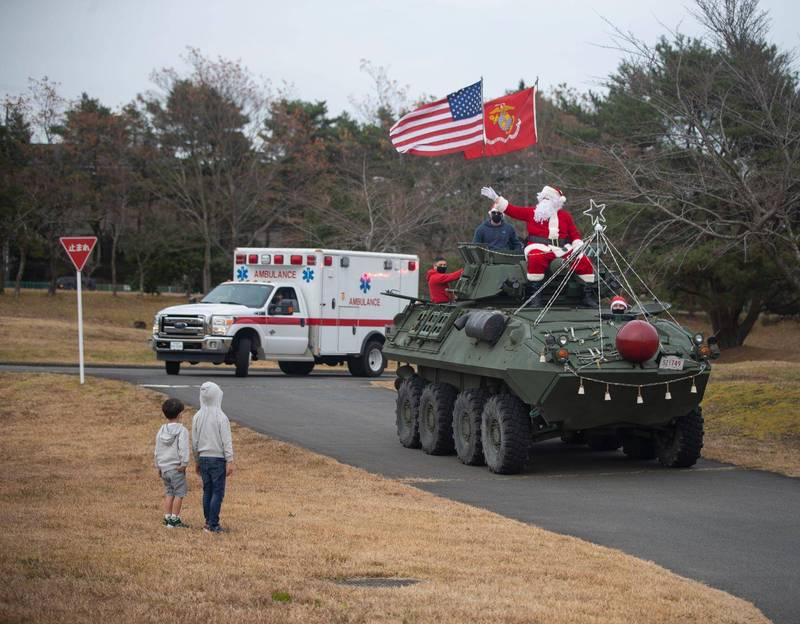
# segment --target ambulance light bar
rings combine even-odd
[[[246,256],[243,254],[236,254],[235,257],[235,264],[239,265],[244,264],[245,264],[246,260]]]
[[[314,266],[316,261],[316,257],[313,255],[307,255],[307,264],[310,266]]]
[[[290,258],[290,263],[293,265],[301,265],[302,263],[302,255],[291,255]]]
[[[409,261],[408,264],[408,270],[411,271],[415,271],[417,267],[416,266],[416,261]]]
[[[258,263],[258,255],[256,254],[249,254],[248,257],[248,264],[253,265],[257,265]]]
[[[333,260],[332,256],[324,256],[324,266],[332,266],[333,264]]]
[[[279,264],[283,264],[284,262],[284,256],[281,254],[275,254],[273,258],[274,264],[278,265]]]
[[[270,254],[262,254],[261,257],[261,264],[270,264],[271,262],[271,258]]]

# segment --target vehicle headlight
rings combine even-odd
[[[702,333],[698,333],[693,336],[693,342],[698,346],[702,344],[704,340],[703,334]]]
[[[157,314],[154,318],[152,330],[153,335],[157,335],[159,333],[160,329],[160,318]]]
[[[226,335],[229,327],[233,324],[233,316],[212,316],[211,331],[212,335]]]
[[[560,335],[557,339],[559,345],[563,347],[567,345],[569,341],[569,339],[567,335]]]

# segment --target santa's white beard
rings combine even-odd
[[[542,198],[536,206],[534,213],[534,221],[539,222],[549,221],[549,219],[555,215],[559,209],[556,203],[552,200],[548,198]]]

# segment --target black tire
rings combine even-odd
[[[423,380],[418,377],[414,376],[404,380],[399,386],[396,403],[396,424],[398,437],[402,445],[407,448],[420,448],[418,421],[420,399],[425,385]]]
[[[304,376],[310,374],[315,366],[315,362],[297,361],[279,361],[278,364],[281,371],[286,374],[292,376]]]
[[[424,452],[431,455],[446,455],[455,453],[452,428],[453,412],[453,406],[458,391],[452,386],[444,383],[433,383],[426,386],[421,395],[420,400],[418,424],[420,445]]]
[[[366,343],[363,353],[358,355],[348,357],[347,362],[349,371],[353,376],[362,377],[379,377],[383,372],[386,365],[386,360],[382,353],[382,344],[376,340],[371,340]]]
[[[531,440],[531,428],[528,407],[513,394],[501,394],[490,397],[486,402],[482,411],[481,440],[485,462],[490,471],[500,474],[516,474],[524,468]]]
[[[603,452],[614,451],[620,448],[622,442],[616,434],[598,434],[592,435],[590,434],[586,436],[586,443],[592,451]]]
[[[166,374],[171,375],[178,375],[180,371],[180,367],[181,363],[180,361],[165,361],[165,366]]]
[[[686,415],[678,419],[675,424],[665,431],[657,433],[655,441],[655,448],[659,462],[666,467],[677,468],[684,468],[693,466],[699,457],[703,446],[704,424],[701,407],[697,406]]]
[[[485,464],[481,440],[481,428],[482,412],[489,395],[485,390],[475,388],[463,391],[458,394],[453,406],[452,425],[455,450],[458,457],[465,465],[479,466]]]
[[[623,438],[623,452],[629,459],[636,460],[653,460],[656,456],[655,443],[653,439],[633,436]]]
[[[248,337],[243,337],[238,340],[236,348],[234,361],[235,367],[235,377],[245,377],[248,375],[251,353],[251,339]]]

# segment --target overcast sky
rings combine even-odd
[[[184,68],[181,59],[188,45],[199,48],[206,56],[239,59],[254,73],[279,85],[284,81],[292,85],[294,95],[309,100],[326,100],[332,113],[353,109],[349,99],[370,93],[371,81],[359,67],[361,58],[387,68],[390,77],[409,87],[411,97],[427,94],[439,97],[484,77],[486,98],[496,97],[523,78],[530,84],[538,75],[542,89],[564,82],[580,90],[596,88],[598,80],[616,67],[622,54],[599,46],[611,44],[610,29],[603,18],[651,42],[672,27],[693,35],[701,30],[689,12],[690,3],[665,0],[394,0],[357,1],[185,0],[0,0],[0,94],[24,92],[28,77],[48,76],[61,84],[61,94],[72,100],[83,91],[115,108],[151,87],[150,71],[164,67]],[[761,0],[772,17],[772,40],[786,50],[800,47],[800,3],[795,0]]]

